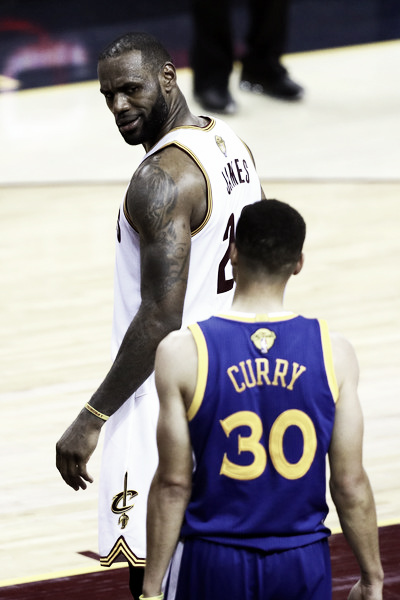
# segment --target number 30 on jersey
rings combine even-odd
[[[276,470],[284,478],[292,480],[301,478],[308,472],[314,459],[317,446],[317,439],[314,424],[307,414],[300,410],[292,409],[280,414],[272,425],[269,436],[269,455]],[[263,434],[263,425],[259,416],[251,411],[239,411],[220,421],[222,427],[227,438],[235,428],[246,426],[250,429],[250,436],[238,435],[238,453],[249,452],[253,455],[253,462],[248,465],[240,465],[230,461],[225,452],[221,466],[220,474],[231,478],[245,481],[255,479],[263,474],[267,466],[267,452],[260,440]],[[296,463],[290,463],[286,458],[284,453],[283,440],[286,430],[293,426],[299,428],[303,438],[303,454]]]

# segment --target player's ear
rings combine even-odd
[[[237,264],[237,258],[238,254],[236,246],[234,242],[233,241],[230,245],[230,258],[232,266],[236,266]]]
[[[160,77],[161,81],[160,82],[163,86],[166,92],[169,93],[176,84],[176,69],[174,65],[170,62],[166,62],[163,66],[160,72]]]
[[[232,271],[234,280],[236,281],[237,267],[238,254],[236,246],[234,242],[233,241],[230,245],[230,259],[232,267]]]
[[[297,275],[302,270],[304,263],[305,258],[303,253],[302,252],[300,258],[296,264],[295,268],[293,272],[293,275]]]

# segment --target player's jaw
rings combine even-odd
[[[125,113],[116,118],[116,123],[121,134],[126,142],[131,145],[135,145],[148,143],[152,144],[159,139],[161,130],[167,119],[168,115],[168,106],[160,90],[155,102],[149,112],[144,108],[139,111]]]

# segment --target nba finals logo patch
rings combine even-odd
[[[225,142],[221,136],[216,135],[215,138],[216,143],[221,152],[223,153],[226,158],[227,156],[226,147]]]
[[[260,328],[251,336],[251,340],[256,347],[262,354],[266,354],[269,350],[274,344],[276,338],[276,334],[272,331],[266,328]]]

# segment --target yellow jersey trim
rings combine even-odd
[[[169,130],[165,135],[169,135],[171,133],[175,131],[178,131],[182,129],[189,129],[196,130],[204,132],[207,132],[211,130],[215,127],[216,123],[214,118],[207,116],[203,116],[203,118],[208,119],[209,119],[209,123],[203,127],[196,125],[183,125],[175,127]],[[161,140],[157,141],[152,148],[150,148],[149,152],[153,151],[152,150]]]
[[[201,329],[197,323],[188,326],[194,338],[197,347],[198,357],[197,380],[193,399],[188,409],[187,414],[188,421],[191,421],[197,413],[202,403],[206,387],[208,372],[208,351],[204,335]]]
[[[207,205],[206,214],[203,220],[198,227],[191,232],[191,237],[193,237],[201,231],[206,225],[210,219],[212,211],[213,203],[210,180],[208,175],[205,169],[202,164],[194,153],[187,147],[179,142],[174,141],[167,145],[172,145],[176,146],[188,154],[197,165],[201,171],[205,179],[206,183],[206,190],[207,200],[206,198]]]
[[[326,321],[322,319],[318,319],[320,326],[321,338],[323,353],[324,362],[329,385],[335,404],[338,400],[339,396],[339,390],[335,373],[333,359],[332,348],[331,341],[328,328]]]
[[[129,224],[136,233],[138,233],[138,231],[130,217],[127,206],[127,191],[124,198],[123,207],[123,212],[126,219]]]
[[[110,567],[115,560],[121,560],[120,554],[131,564],[136,567],[144,567],[146,564],[146,558],[138,558],[134,553],[129,547],[123,536],[120,536],[107,556],[100,558],[100,565],[103,567]]]
[[[247,313],[240,314],[229,313],[225,314],[219,314],[215,316],[225,319],[234,321],[250,323],[269,322],[279,322],[293,319],[297,317],[298,315],[294,313],[270,314],[266,313],[252,314],[245,314]]]

